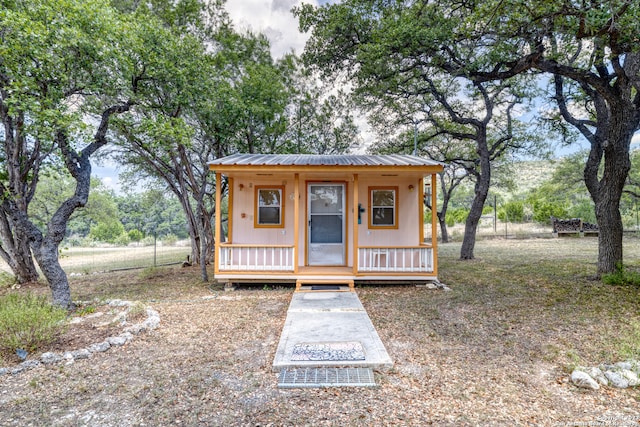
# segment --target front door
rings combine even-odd
[[[308,265],[345,266],[345,188],[345,184],[309,183],[307,188],[308,200],[307,210],[308,214],[308,256]]]

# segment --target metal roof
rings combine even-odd
[[[437,166],[444,167],[443,163],[415,156],[395,154],[391,155],[324,155],[302,154],[235,154],[210,161],[209,165],[214,166],[218,165],[225,166],[415,166],[420,167]]]

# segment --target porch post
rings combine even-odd
[[[424,245],[424,211],[425,213],[424,206],[424,177],[421,177],[419,181],[418,188],[418,222],[419,228],[418,232],[419,240],[418,245]]]
[[[220,250],[220,240],[221,210],[221,173],[217,172],[215,175],[216,183],[215,206],[215,227],[214,231],[215,235],[214,244],[214,275],[217,275],[219,272]]]
[[[436,189],[437,181],[436,174],[432,172],[431,177],[431,189],[432,223],[431,227],[433,257],[434,262],[433,267],[434,271],[434,275],[437,276],[438,272],[437,247],[438,242],[437,235],[437,193]]]
[[[298,272],[299,256],[299,211],[300,213],[299,204],[300,195],[299,186],[299,174],[295,172],[294,179],[294,237],[293,264],[293,268],[294,274]]]
[[[359,186],[358,174],[354,174],[353,177],[354,181],[353,182],[353,261],[352,259],[353,267],[352,265],[354,275],[358,274],[358,257],[359,247],[358,240],[359,230],[358,217],[360,213],[358,204]]]
[[[228,208],[227,231],[227,243],[232,243],[233,241],[232,237],[233,227],[232,221],[233,215],[233,208],[234,186],[234,182],[233,178],[228,177]]]

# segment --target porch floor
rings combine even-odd
[[[273,364],[273,370],[277,372],[284,369],[322,367],[381,368],[391,368],[393,363],[373,325],[356,292],[312,292],[293,293]]]
[[[350,281],[365,283],[391,283],[438,282],[437,275],[430,273],[403,274],[393,273],[369,272],[354,274],[352,266],[300,266],[296,273],[290,272],[266,271],[221,271],[215,274],[216,281],[227,283],[294,283],[298,280],[303,280],[307,281],[320,280]]]

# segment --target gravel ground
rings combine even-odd
[[[546,276],[528,277],[522,272],[490,270],[483,260],[472,266],[462,265],[456,271],[472,268],[496,278],[497,285],[479,286],[450,274],[451,293],[407,286],[360,288],[356,289],[395,365],[391,370],[376,372],[378,388],[277,389],[277,374],[270,369],[291,296],[292,289],[244,290],[224,293],[220,289],[179,284],[198,274],[181,271],[139,280],[150,285],[175,281],[175,291],[165,289],[149,304],[161,314],[160,328],[141,335],[127,345],[68,365],[37,368],[22,374],[0,376],[0,425],[5,426],[269,426],[572,426],[587,425],[640,426],[640,390],[604,388],[596,392],[580,390],[567,382],[570,367],[577,363],[595,365],[617,355],[612,343],[638,321],[637,290],[607,287],[581,278],[571,281],[573,287],[565,293],[565,277],[550,282]],[[522,279],[501,285],[502,274]],[[103,288],[121,279],[101,279]],[[610,310],[611,300],[619,303]]]

